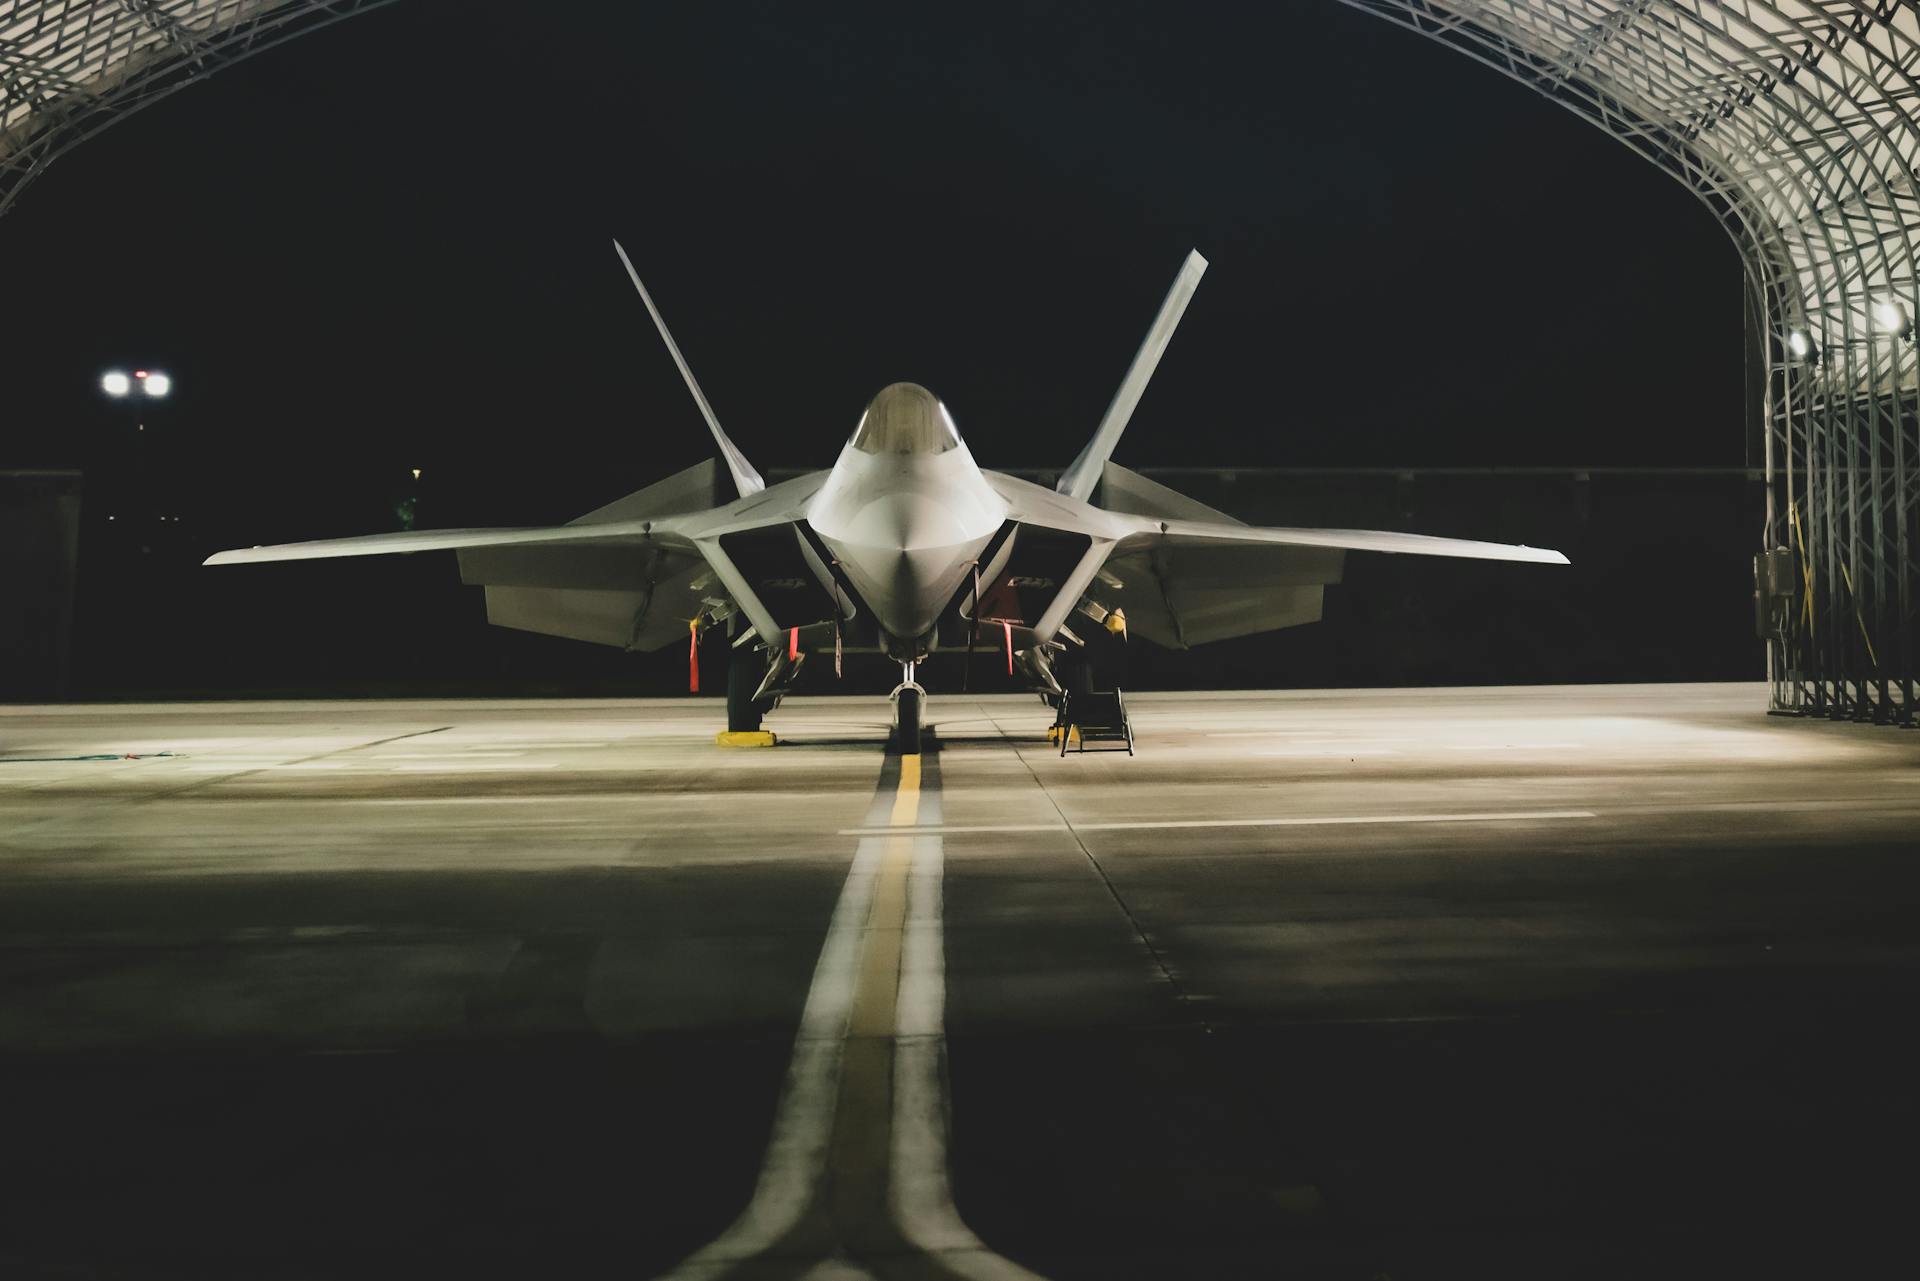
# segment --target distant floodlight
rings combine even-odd
[[[131,380],[126,373],[119,371],[111,371],[104,374],[101,379],[101,387],[104,393],[113,397],[125,397],[131,390]]]
[[[1811,342],[1805,331],[1797,329],[1788,332],[1788,346],[1791,353],[1795,358],[1804,359],[1810,352],[1812,348]]]
[[[423,470],[419,468],[413,468],[411,471],[412,478],[417,482],[420,478]]]
[[[146,394],[150,397],[161,398],[170,394],[171,386],[170,376],[161,372],[153,372],[148,374],[144,380],[143,385]]]
[[[1904,336],[1911,331],[1911,322],[1907,310],[1899,301],[1888,299],[1875,304],[1873,310],[1874,320],[1881,331]]]

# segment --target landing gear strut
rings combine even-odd
[[[894,713],[893,735],[895,748],[901,755],[918,755],[921,751],[921,738],[924,691],[915,681],[915,662],[904,662],[902,682],[893,693]]]

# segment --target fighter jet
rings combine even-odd
[[[423,530],[217,552],[208,565],[455,550],[464,583],[484,587],[490,623],[642,652],[685,643],[695,690],[703,634],[723,631],[730,639],[726,741],[770,741],[761,724],[811,656],[831,654],[838,672],[847,653],[883,655],[901,674],[891,698],[897,748],[918,752],[925,696],[918,667],[942,650],[964,652],[963,684],[981,650],[1054,704],[1093,681],[1087,640],[1102,631],[1123,632],[1176,648],[1313,622],[1349,551],[1567,564],[1555,550],[1384,531],[1250,526],[1115,464],[1111,457],[1208,264],[1190,252],[1092,438],[1051,489],[977,465],[942,400],[916,382],[895,382],[872,397],[832,467],[769,486],[727,435],[625,251],[614,246],[711,432],[735,497],[726,501],[715,460],[706,461],[557,527]]]

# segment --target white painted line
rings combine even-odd
[[[671,1281],[722,1276],[743,1260],[768,1250],[800,1222],[825,1178],[842,1052],[877,874],[887,842],[878,836],[861,840],[835,909],[815,970],[762,1167],[748,1206],[731,1226],[665,1276]],[[868,813],[869,826],[883,824],[892,808],[892,792],[878,793]]]
[[[558,762],[507,762],[484,759],[477,754],[470,757],[437,758],[428,760],[385,758],[363,758],[345,761],[302,761],[262,764],[252,763],[187,765],[185,773],[250,773],[262,771],[347,771],[359,773],[389,772],[467,772],[472,771],[558,768]]]
[[[612,746],[612,740],[579,741],[569,740],[538,741],[514,739],[515,747],[531,750],[550,750],[579,748],[602,749]]]
[[[1445,750],[1460,751],[1510,751],[1565,750],[1586,748],[1589,744],[1567,741],[1555,742],[1460,743],[1443,743],[1436,745]]]
[[[396,764],[389,767],[395,772],[463,773],[467,772],[543,770],[558,768],[558,762],[447,761],[434,763],[412,763]]]
[[[1211,738],[1266,738],[1289,739],[1302,744],[1365,743],[1417,744],[1430,741],[1419,737],[1362,735],[1354,736],[1326,736],[1302,734],[1298,731],[1274,730],[1209,731],[1205,736]]]
[[[918,835],[1017,833],[1051,831],[1067,832],[1073,829],[1057,822],[1029,824],[965,825],[916,826],[896,829],[854,828],[837,830],[836,835],[855,836],[874,835],[878,830]]]
[[[908,1244],[938,1259],[945,1270],[972,1281],[1043,1281],[1038,1275],[989,1249],[962,1220],[951,1195],[948,1154],[948,1102],[943,1084],[944,1036],[943,842],[932,832],[916,835],[908,882],[907,919],[904,927],[896,1014],[893,1079],[894,1092],[889,1169],[889,1202],[896,1223]],[[939,792],[922,790],[921,814],[937,823],[941,816]]]
[[[403,807],[448,805],[475,806],[553,805],[571,808],[578,805],[601,803],[640,807],[666,808],[682,812],[690,806],[721,798],[724,794],[709,792],[641,792],[624,790],[612,792],[585,793],[549,792],[526,795],[465,795],[457,796],[324,798],[328,804]],[[780,796],[798,799],[816,799],[811,795],[781,791]],[[567,766],[568,775],[584,772],[577,767]],[[631,775],[635,770],[628,768],[620,771]],[[847,829],[855,834],[865,829]],[[758,821],[743,817],[742,821]]]
[[[1039,1276],[991,1251],[966,1227],[952,1201],[948,1170],[944,1048],[943,848],[936,834],[903,839],[921,813],[937,821],[941,815],[936,790],[897,787],[877,795],[820,956],[762,1171],[747,1209],[726,1232],[668,1274],[669,1281],[725,1278],[827,1208],[831,1179],[844,1176],[835,1145],[846,1142],[846,1130],[836,1135],[836,1106],[881,1106],[891,1096],[887,1148],[887,1212],[907,1244],[939,1261],[932,1270],[975,1281],[1043,1281]],[[842,1095],[843,1046],[857,1027],[860,1035],[888,1035],[892,1042],[891,1089],[868,1102],[863,1094]],[[898,968],[884,1025],[872,1024],[875,1008],[856,1009],[869,947],[886,948],[888,931],[899,932]],[[881,1275],[850,1263],[838,1252],[816,1264],[798,1258],[778,1271],[820,1281]],[[855,1225],[815,1222],[838,1234]],[[904,903],[896,897],[904,869]],[[862,1116],[863,1128],[878,1120]]]
[[[1175,828],[1183,829],[1208,828],[1326,826],[1360,825],[1513,822],[1552,820],[1585,820],[1598,818],[1597,812],[1585,810],[1560,810],[1556,811],[1527,811],[1259,818],[1086,823],[1074,824],[1075,829],[1081,831]]]
[[[1597,812],[1585,810],[1546,811],[1250,818],[1245,819],[1151,820],[1124,822],[1006,824],[1002,825],[949,825],[893,829],[840,829],[839,835],[871,835],[877,830],[909,831],[915,834],[987,834],[998,833],[1221,828],[1233,828],[1508,822],[1596,819]]]
[[[1327,746],[1260,750],[1250,754],[1261,757],[1292,757],[1345,758],[1401,756],[1401,752],[1394,749],[1339,747]]]
[[[407,807],[455,805],[549,805],[571,807],[584,803],[604,802],[638,806],[675,800],[679,798],[637,793],[575,795],[555,792],[513,796],[476,795],[419,797],[370,797],[324,798],[328,804],[346,805]]]
[[[458,762],[525,757],[529,753],[522,751],[498,751],[486,749],[459,751],[367,753],[356,758],[360,763],[386,765],[405,763],[423,763]]]
[[[1385,743],[1434,751],[1518,751],[1583,749],[1591,745],[1582,742],[1554,741],[1457,742],[1436,738],[1357,736],[1335,737],[1296,737],[1285,731],[1223,731],[1206,734],[1211,738],[1263,738],[1288,740],[1278,748],[1255,751],[1253,755],[1392,755],[1400,753],[1377,746]]]

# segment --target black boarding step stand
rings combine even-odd
[[[1080,752],[1084,752],[1089,743],[1111,743],[1123,746],[1129,755],[1133,755],[1133,738],[1122,692],[1116,689],[1109,691],[1068,691],[1059,699],[1054,727],[1060,742],[1060,753],[1063,757],[1077,732]]]

